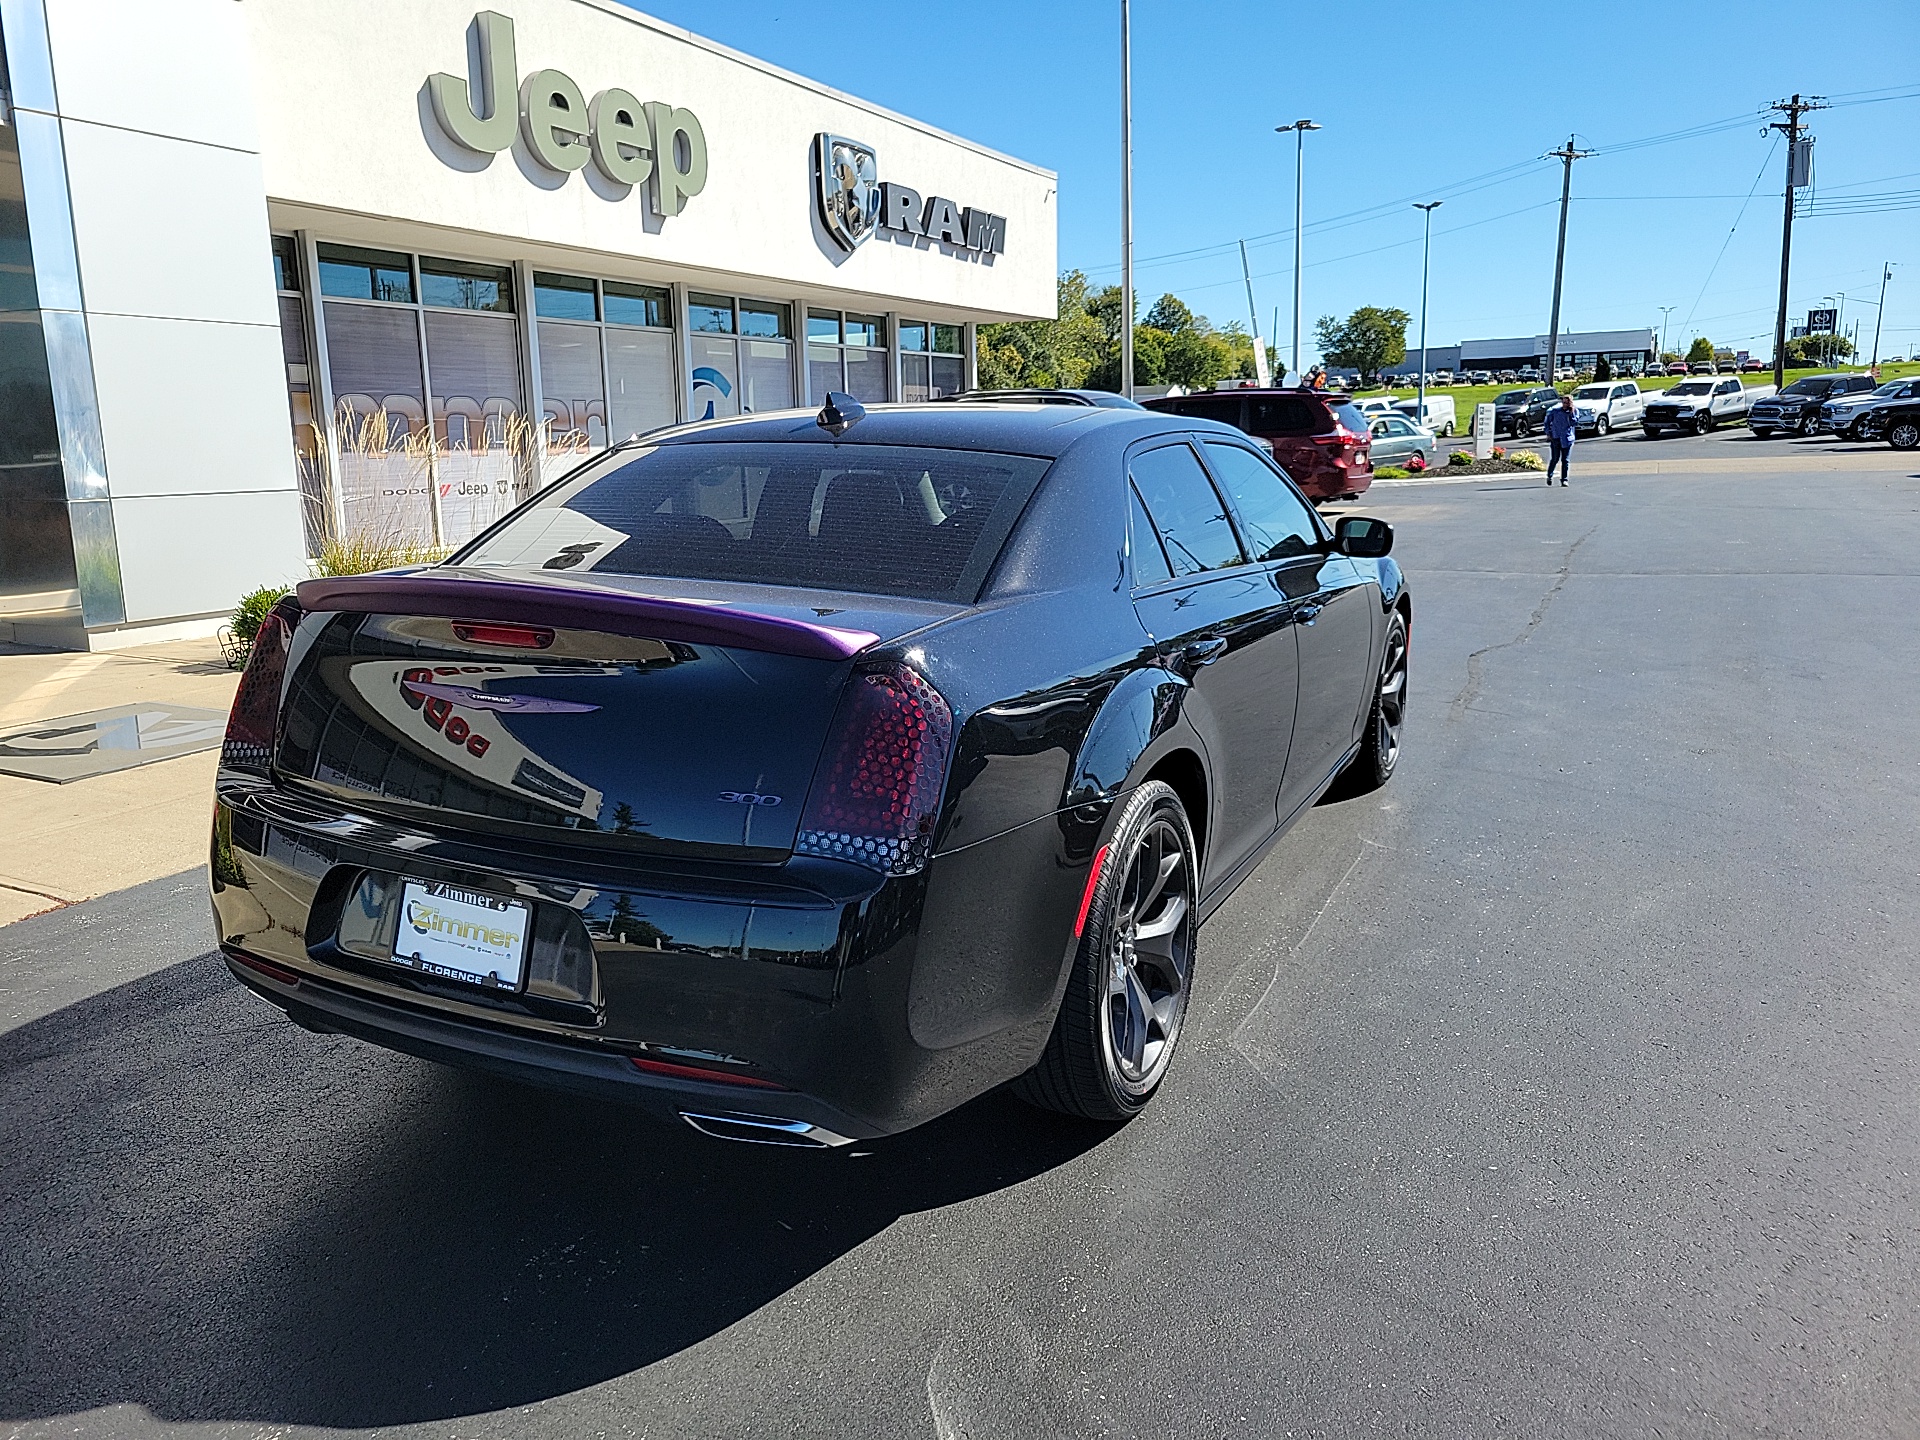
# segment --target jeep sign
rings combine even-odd
[[[609,181],[632,188],[650,182],[654,211],[665,218],[681,214],[687,199],[704,189],[709,167],[704,130],[693,112],[661,102],[643,103],[627,90],[607,87],[590,100],[571,78],[557,69],[537,70],[519,81],[513,21],[494,11],[476,14],[482,95],[470,89],[467,80],[445,72],[431,75],[427,82],[433,113],[444,132],[458,144],[484,155],[509,149],[518,133],[537,162],[565,175],[592,163]]]

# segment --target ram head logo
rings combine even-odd
[[[857,141],[822,133],[815,138],[815,166],[818,202],[823,226],[839,245],[850,253],[876,230],[880,216],[882,194],[877,175],[877,156],[873,148]]]

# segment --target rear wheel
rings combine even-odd
[[[1603,437],[1610,433],[1611,427],[1609,416],[1602,415],[1597,418],[1596,427],[1597,435]]]
[[[1055,1028],[1037,1065],[1013,1083],[1014,1093],[1037,1106],[1092,1120],[1124,1121],[1139,1113],[1152,1098],[1171,1060],[1188,1004],[1197,926],[1197,851],[1186,813],[1174,789],[1160,781],[1147,781],[1132,793],[1122,809],[1089,905],[1084,931]]]
[[[1903,419],[1895,422],[1888,428],[1887,435],[1888,443],[1892,448],[1900,450],[1911,450],[1920,447],[1920,422],[1910,419]]]

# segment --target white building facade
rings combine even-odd
[[[820,403],[829,388],[869,401],[926,399],[970,384],[976,324],[1055,313],[1055,176],[601,0],[497,0],[508,9],[479,11],[467,0],[0,0],[6,95],[0,138],[0,639],[96,649],[212,631],[248,589],[300,579],[329,545],[457,546],[540,485],[610,442],[686,420]]]

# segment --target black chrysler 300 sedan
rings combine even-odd
[[[1194,978],[1196,931],[1281,832],[1335,783],[1355,792],[1383,784],[1396,764],[1406,693],[1410,602],[1384,522],[1349,517],[1330,530],[1252,439],[1221,424],[1133,409],[995,404],[860,408],[836,395],[826,408],[694,425],[614,448],[537,496],[439,566],[301,584],[262,628],[236,700],[218,776],[210,875],[220,943],[235,976],[302,1025],[445,1061],[639,1103],[723,1137],[821,1146],[903,1130],[1008,1081],[1034,1103],[1109,1122],[1139,1112],[1167,1073]]]

